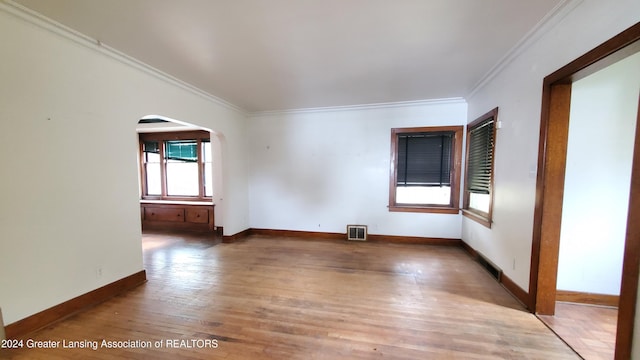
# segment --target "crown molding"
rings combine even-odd
[[[11,0],[3,0],[0,3],[0,10],[15,16],[29,23],[107,56],[122,63],[189,92],[230,110],[238,112],[245,116],[249,115],[245,110],[225,100],[215,96],[209,93],[145,63],[115,49],[103,43],[99,40],[90,37],[51,19],[39,13],[21,5]]]
[[[510,63],[530,47],[552,28],[585,0],[564,0],[559,3],[529,31],[480,79],[465,98],[470,99],[489,82],[505,69]]]
[[[452,98],[351,105],[263,111],[250,112],[221,98],[215,96],[190,84],[115,49],[103,43],[98,39],[92,38],[42,15],[11,0],[1,0],[0,9],[23,20],[109,57],[168,83],[181,88],[227,109],[235,111],[245,116],[253,117],[275,115],[361,110],[461,103],[472,97],[516,58],[527,49],[545,33],[585,0],[563,0],[539,22],[482,77],[465,98],[460,97]]]
[[[386,109],[404,107],[428,106],[448,104],[465,104],[467,103],[465,99],[461,97],[456,97],[454,98],[433,99],[423,100],[407,101],[380,103],[354,105],[336,106],[292,109],[254,112],[248,113],[249,117],[254,117],[279,115],[332,112],[343,111],[356,111],[378,109]]]

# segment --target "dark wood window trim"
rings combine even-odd
[[[465,160],[466,158],[465,180],[463,198],[463,207],[462,212],[464,216],[477,222],[491,229],[492,219],[492,213],[494,193],[493,189],[495,168],[495,148],[498,117],[498,107],[494,109],[482,115],[467,125],[466,140],[467,138]],[[489,196],[489,208],[487,212],[476,209],[470,208],[470,199],[472,191],[470,189],[470,173],[469,169],[470,159],[471,138],[470,136],[471,132],[492,121],[493,121],[491,155],[490,153],[491,169],[490,178],[488,186]]]
[[[436,127],[395,128],[391,129],[391,161],[389,183],[389,211],[396,212],[444,213],[447,214],[459,214],[460,177],[462,154],[462,146],[463,126],[439,126]],[[399,134],[416,133],[432,133],[444,132],[450,132],[453,134],[451,147],[452,149],[452,163],[450,169],[450,177],[451,195],[449,204],[444,205],[428,204],[397,204],[396,197],[398,161],[398,142]]]
[[[213,197],[205,195],[204,180],[204,166],[202,150],[202,143],[210,140],[210,133],[206,131],[196,130],[192,131],[161,132],[143,133],[139,133],[139,158],[141,177],[141,200],[148,200],[183,201],[200,201],[211,202]],[[172,196],[167,194],[166,172],[165,151],[165,141],[171,141],[173,140],[193,140],[197,141],[198,172],[199,192],[198,196]],[[144,154],[144,143],[150,141],[155,141],[159,142],[160,152],[161,195],[148,195]]]

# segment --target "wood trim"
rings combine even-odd
[[[494,197],[495,162],[498,122],[498,107],[497,107],[482,115],[467,125],[466,134],[466,139],[465,159],[469,159],[470,143],[469,139],[471,130],[491,118],[493,118],[493,136],[494,142],[492,150],[492,168],[490,180],[490,190],[489,209],[488,213],[485,213],[469,208],[470,197],[470,193],[467,189],[468,175],[468,170],[469,162],[466,160],[465,167],[465,176],[463,192],[463,203],[462,214],[466,217],[481,224],[486,227],[491,228],[492,222],[492,216]]]
[[[42,311],[23,319],[7,325],[5,329],[7,338],[19,338],[39,329],[77,313],[85,309],[96,305],[136,287],[146,282],[146,271],[142,270],[138,272],[77,297]]]
[[[581,292],[562,290],[556,290],[556,301],[575,303],[604,306],[615,307],[617,308],[619,303],[619,296],[617,295],[600,294],[594,293]]]
[[[168,193],[167,188],[167,171],[165,159],[166,149],[166,142],[159,140],[158,143],[160,147],[160,154],[159,152],[160,158],[159,162],[160,172],[160,178],[161,194],[159,199],[164,199],[168,198],[167,193]],[[142,197],[143,199],[147,198],[151,199],[158,198],[157,195],[151,196],[146,193],[142,193]],[[146,173],[147,169],[144,166],[145,176],[145,182],[147,177]]]
[[[460,184],[462,156],[463,126],[434,126],[430,127],[391,128],[391,142],[389,185],[389,211],[397,212],[445,213],[454,214],[459,214],[460,194]],[[397,170],[397,142],[398,134],[411,133],[416,133],[419,132],[454,132],[453,146],[454,154],[454,162],[450,172],[451,180],[451,201],[449,205],[441,206],[427,206],[396,204]]]
[[[204,151],[202,144],[202,139],[198,138],[197,141],[197,152],[198,174],[198,180],[199,184],[198,191],[198,198],[205,198],[204,171],[205,166],[204,161],[203,151]]]
[[[532,249],[531,251],[529,291],[530,297],[529,303],[533,304],[532,311],[536,313],[536,298],[538,291],[538,282],[541,244],[542,210],[544,197],[545,163],[545,156],[549,118],[549,107],[551,88],[549,84],[544,84],[542,94],[541,116],[539,140],[535,199],[532,235]]]
[[[475,259],[480,256],[478,252],[464,241],[461,241],[461,246],[462,246],[464,250],[466,250],[469,255],[473,258]]]
[[[250,231],[251,235],[269,236],[286,237],[292,237],[306,239],[315,239],[338,240],[346,240],[346,233],[315,232],[305,231],[289,230],[267,229],[261,229],[251,228]]]
[[[538,189],[542,192],[541,196],[544,200],[540,209],[535,209],[541,212],[539,240],[540,248],[537,281],[537,288],[535,312],[542,315],[553,315],[555,310],[556,289],[560,235],[560,227],[564,189],[571,97],[571,84],[559,84],[551,86],[545,140],[543,146],[542,167],[543,180]]]
[[[443,246],[461,246],[462,240],[458,239],[422,237],[408,236],[384,235],[372,234],[368,233],[366,242],[394,243],[403,244],[440,245]],[[333,241],[346,241],[347,233],[316,232],[287,230],[265,229],[257,229],[253,228],[248,230],[250,235],[270,236],[281,237],[290,237],[302,239],[312,239],[316,240],[321,239]]]
[[[533,311],[533,304],[531,301],[531,295],[519,286],[511,279],[506,275],[503,272],[500,281],[501,285],[530,311]]]
[[[444,246],[461,246],[462,242],[462,239],[440,238],[424,237],[404,236],[382,235],[372,234],[368,234],[367,241],[374,242],[388,243],[409,244],[431,245]]]
[[[388,206],[390,212],[403,212],[426,213],[434,213],[453,214],[457,214],[460,212],[460,208],[440,207],[429,207],[407,206]]]
[[[622,32],[571,62],[544,78],[544,83],[548,85],[556,83],[570,83],[593,73],[600,69],[601,64],[605,66],[611,64],[610,60],[605,60],[605,63],[595,64],[612,55],[618,56],[626,54],[617,52],[621,50],[633,50],[633,48],[626,48],[640,40],[640,21]],[[619,60],[619,58],[615,57],[611,60]],[[581,71],[589,68],[588,71]],[[575,76],[580,73],[580,77]]]
[[[638,284],[640,276],[639,272],[640,266],[640,97],[639,99],[632,170],[630,195],[625,247],[623,258],[622,278],[619,304],[617,330],[615,360],[631,359],[633,341],[633,337],[636,312]]]
[[[241,240],[251,235],[251,229],[246,229],[238,233],[231,235],[223,235],[222,240],[223,243],[233,243]]]
[[[146,166],[145,155],[143,147],[143,143],[138,136],[138,168],[140,183],[140,194],[147,194],[148,192],[146,172],[145,168]]]
[[[172,131],[166,132],[166,131],[143,133],[139,133],[139,138],[143,141],[159,141],[182,140],[195,140],[210,139],[211,133],[207,131],[201,130],[190,130],[188,131]]]
[[[500,270],[500,278],[498,282],[517,300],[524,306],[527,310],[532,311],[533,307],[531,302],[531,298],[530,294],[520,287],[512,280]],[[461,240],[461,245],[466,252],[475,260],[483,258],[485,261],[489,261],[486,256],[484,256],[477,251],[467,243]]]
[[[472,210],[467,209],[463,209],[461,210],[463,215],[464,216],[477,222],[488,228],[491,228],[491,215],[487,217],[481,213],[476,212]],[[465,196],[466,198],[469,194],[465,190]],[[490,200],[490,204],[494,201]],[[491,214],[492,210],[490,210]],[[493,195],[490,196],[493,197]]]

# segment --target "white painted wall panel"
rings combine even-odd
[[[347,224],[368,224],[370,233],[375,234],[450,238],[459,238],[461,215],[441,214],[401,213],[388,211],[391,128],[400,127],[459,125],[464,123],[466,115],[466,103],[449,101],[399,107],[347,109],[323,111],[291,112],[251,116],[249,126],[251,181],[250,187],[251,227],[259,228],[345,233]]]
[[[225,231],[232,233],[248,228],[248,186],[245,147],[246,116],[219,103],[106,55],[94,44],[61,36],[40,26],[5,11],[7,5],[0,5],[0,129],[0,151],[3,155],[0,180],[0,302],[6,323],[11,323],[141,270],[142,262],[138,180],[136,123],[142,115],[157,114],[185,121],[217,131],[223,135],[223,166],[225,185],[217,211],[224,220]]]

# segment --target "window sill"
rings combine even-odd
[[[466,217],[479,223],[484,226],[488,228],[491,228],[492,222],[490,218],[487,215],[476,212],[472,210],[466,209],[462,209],[462,214]]]
[[[176,200],[157,200],[145,199],[141,199],[139,204],[165,204],[172,205],[170,204],[177,205],[213,205],[213,201],[211,200],[196,200],[192,201]]]
[[[435,213],[454,214],[458,214],[460,210],[459,208],[442,207],[408,206],[389,206],[389,212],[406,212],[429,213]]]

